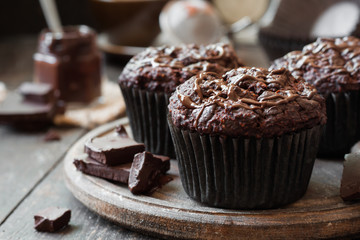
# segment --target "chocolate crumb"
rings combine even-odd
[[[127,138],[128,136],[127,132],[124,126],[123,125],[120,125],[116,126],[115,130],[118,134],[120,137]]]
[[[44,140],[48,142],[49,141],[57,141],[61,140],[61,137],[58,132],[57,132],[53,130],[49,130],[46,134],[44,138]]]

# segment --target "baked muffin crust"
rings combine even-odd
[[[360,39],[351,36],[349,37],[329,39],[325,38],[318,38],[315,42],[305,46],[302,51],[294,51],[289,53],[283,57],[276,60],[274,62],[270,69],[275,69],[283,67],[291,71],[294,77],[302,77],[308,82],[314,85],[320,93],[325,95],[331,93],[343,92],[360,89]]]
[[[177,86],[201,71],[210,71],[222,74],[228,70],[242,65],[234,50],[230,45],[223,43],[206,45],[184,45],[176,47],[170,47],[166,46],[158,47],[151,47],[133,57],[126,66],[119,78],[119,83],[124,84],[128,87],[134,87],[154,91],[170,93],[174,91]]]
[[[240,67],[226,72],[223,76],[212,72],[204,72],[199,74],[177,87],[176,91],[172,94],[168,108],[175,126],[201,133],[236,137],[240,136],[261,138],[279,136],[283,134],[314,127],[319,124],[325,124],[326,118],[325,99],[318,94],[316,89],[301,78],[295,78],[285,69],[270,70],[259,68]]]

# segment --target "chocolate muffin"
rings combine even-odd
[[[221,74],[232,68],[236,68],[242,65],[234,50],[230,45],[222,43],[207,45],[192,45],[151,47],[133,57],[125,67],[119,78],[119,84],[123,94],[126,104],[127,113],[135,140],[140,142],[144,142],[148,151],[158,154],[174,157],[174,150],[169,130],[166,121],[168,99],[177,86],[198,73],[202,71],[209,71]]]
[[[185,190],[191,198],[211,206],[228,208],[259,209],[272,208],[293,202],[303,196],[307,188],[316,154],[320,137],[321,127],[326,122],[325,101],[317,92],[315,88],[300,78],[296,79],[287,70],[282,69],[270,71],[266,69],[242,67],[227,72],[222,76],[215,73],[205,72],[193,77],[179,86],[170,98],[168,120],[175,148],[182,183]]]
[[[352,37],[330,39],[320,38],[315,42],[304,47],[302,51],[297,51],[291,52],[279,59],[275,60],[270,69],[274,69],[284,67],[291,71],[296,78],[303,78],[317,88],[318,92],[324,96],[326,100],[327,115],[328,120],[321,139],[319,154],[320,157],[343,157],[345,153],[349,152],[352,145],[359,139],[360,123],[360,99],[359,95],[360,83],[360,39]]]

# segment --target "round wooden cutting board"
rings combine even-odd
[[[183,190],[179,176],[176,160],[172,160],[170,174],[175,179],[149,196],[142,195],[138,196],[132,194],[125,185],[119,185],[99,178],[86,175],[76,170],[73,164],[74,156],[83,152],[85,139],[102,135],[113,130],[116,125],[121,124],[128,126],[128,120],[125,118],[102,126],[93,130],[76,142],[66,155],[64,168],[66,182],[68,187],[75,197],[90,209],[102,216],[124,227],[146,234],[167,238],[212,239],[275,239],[284,238],[288,239],[297,238],[337,238],[343,236],[358,236],[360,232],[360,203],[344,203],[339,196],[339,189],[342,171],[342,160],[316,160],[314,169],[309,187],[305,196],[297,202],[282,208],[270,210],[245,211],[241,210],[230,210],[207,207],[190,199]]]

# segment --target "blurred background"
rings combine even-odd
[[[306,44],[313,41],[318,37],[337,37],[349,35],[360,36],[359,12],[360,0],[234,0],[180,1],[150,0],[55,0],[62,25],[76,25],[83,24],[94,28],[99,34],[98,42],[100,49],[109,55],[128,58],[150,45],[170,44],[200,42],[231,41],[240,50],[258,44],[265,53],[263,65],[267,62],[283,55],[292,50],[299,50]],[[0,1],[0,34],[2,38],[27,34],[37,34],[47,26],[45,19],[38,0],[18,0],[16,1]],[[245,59],[249,58],[249,65],[254,63],[250,54],[244,51]]]
[[[40,4],[38,0],[17,0],[15,1],[0,1],[0,36],[3,37],[11,35],[28,34],[38,34],[41,30],[47,26]],[[85,24],[97,28],[91,12],[90,5],[88,0],[58,0],[56,2],[63,25],[70,25]]]

